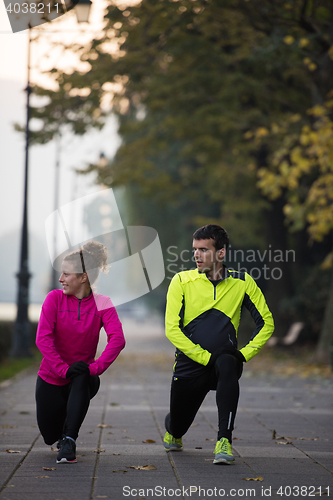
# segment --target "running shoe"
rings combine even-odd
[[[182,439],[180,438],[177,439],[173,437],[170,433],[166,432],[163,440],[164,448],[167,451],[181,451],[183,448]]]
[[[218,441],[217,441],[214,453],[215,453],[215,458],[213,462],[215,464],[230,464],[234,463],[234,458],[232,454],[231,444],[227,438],[222,438]]]
[[[56,463],[75,463],[77,462],[76,455],[76,445],[75,441],[69,438],[65,437],[64,437],[59,444],[60,444],[60,449],[57,458]]]

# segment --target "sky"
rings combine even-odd
[[[0,147],[0,242],[9,244],[9,235],[15,232],[20,233],[22,224],[25,150],[24,136],[14,130],[13,123],[17,122],[24,126],[25,124],[27,72],[28,31],[13,33],[5,10],[4,3],[0,0]],[[63,205],[86,194],[98,191],[102,188],[94,183],[94,173],[89,176],[79,176],[73,172],[74,168],[83,169],[88,163],[97,161],[102,151],[109,159],[114,155],[121,141],[117,133],[117,123],[115,118],[111,116],[103,130],[90,132],[82,137],[75,137],[68,134],[63,137],[60,147],[60,182],[59,205]],[[29,233],[38,236],[43,252],[47,253],[45,230],[45,221],[54,210],[54,195],[55,167],[57,144],[53,141],[46,145],[30,147],[28,185],[28,217]],[[50,48],[48,40],[56,41],[59,36],[71,40],[97,36],[102,28],[103,14],[105,3],[101,0],[93,0],[89,24],[78,24],[73,12],[66,14],[59,19],[45,25],[42,40],[38,47],[34,44],[31,51],[31,81],[38,83],[47,82],[38,70],[38,66],[44,70],[43,53],[50,52],[49,63],[55,62],[59,56],[55,47]],[[6,288],[9,284],[11,289],[16,280],[14,274],[18,271],[19,263],[18,244],[11,251],[10,262],[0,262],[0,272],[5,265],[11,283],[0,283],[0,301],[6,301]],[[30,269],[34,274],[40,270]],[[37,261],[32,254],[31,261]],[[7,298],[12,300],[12,294]]]
[[[23,135],[14,130],[13,123],[17,122],[25,126],[26,100],[25,90],[27,79],[27,45],[28,35],[27,31],[13,34],[7,16],[3,2],[0,0],[0,37],[1,49],[0,54],[1,122],[1,182],[0,211],[1,217],[0,236],[13,229],[20,227],[23,207],[23,189],[25,144]],[[85,192],[92,178],[87,179],[79,178],[73,172],[73,168],[82,168],[91,161],[96,161],[102,151],[108,158],[114,154],[119,144],[116,120],[111,117],[103,132],[93,132],[83,137],[64,136],[60,148],[60,180],[61,184],[60,197],[61,204],[71,201],[72,197]],[[55,172],[56,145],[53,141],[43,146],[35,146],[30,149],[29,166],[29,228],[43,235],[43,222],[54,206],[53,184]],[[69,36],[76,37],[82,29],[94,35],[101,28],[102,11],[99,7],[104,3],[99,0],[92,7],[90,25],[77,24],[72,12],[63,16],[63,28],[59,21],[50,23],[50,28],[41,42],[44,52],[47,48],[48,38],[59,36],[58,32],[54,35],[54,25],[57,32],[63,30]],[[44,82],[36,70],[36,65],[41,60],[38,48],[34,47],[31,53],[32,81]],[[70,17],[71,23],[66,23],[64,17]],[[99,189],[97,185],[90,189]]]

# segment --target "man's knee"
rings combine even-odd
[[[238,376],[239,368],[238,363],[239,365],[239,363],[235,357],[231,354],[227,353],[222,353],[217,359],[215,365],[215,369],[218,376],[229,376],[232,374],[237,374]]]

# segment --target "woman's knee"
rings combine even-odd
[[[53,435],[55,436],[43,436],[44,441],[46,445],[50,446],[54,444],[55,442],[61,438],[61,435],[57,436]]]
[[[71,379],[71,387],[81,388],[82,387],[89,387],[90,378],[90,374],[88,373],[84,373],[77,375]]]

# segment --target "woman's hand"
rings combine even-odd
[[[88,364],[82,361],[77,361],[79,362],[74,362],[68,369],[66,373],[66,378],[72,378],[76,376],[85,373],[91,374],[90,373]]]

